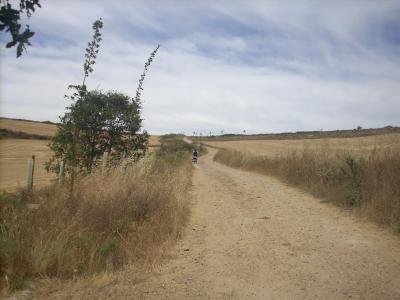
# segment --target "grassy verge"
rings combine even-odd
[[[55,185],[31,194],[21,192],[17,194],[2,194],[0,200],[0,281],[3,287],[14,289],[22,288],[27,279],[44,276],[48,277],[69,278],[106,271],[112,271],[124,265],[133,263],[137,267],[150,265],[158,259],[167,245],[178,238],[189,213],[188,202],[192,168],[187,151],[173,152],[165,150],[154,153],[132,166],[120,166],[111,170],[108,175],[93,174],[84,178],[77,182],[71,194],[68,186]]]
[[[371,219],[391,226],[400,233],[400,152],[389,149],[374,151],[362,157],[342,153],[335,156],[328,155],[322,151],[318,152],[307,150],[300,152],[293,152],[283,156],[270,157],[253,155],[233,150],[220,149],[214,158],[217,161],[230,166],[256,172],[275,176],[288,183],[299,187],[316,196],[324,198],[342,207],[349,207],[362,209]]]

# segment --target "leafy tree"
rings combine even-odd
[[[59,167],[59,163],[63,160],[67,162],[67,170],[71,175],[73,166],[80,172],[89,173],[98,165],[102,156],[105,151],[109,153],[111,162],[118,163],[120,159],[126,157],[135,160],[144,155],[147,149],[148,141],[148,135],[146,132],[140,133],[142,120],[140,117],[140,104],[134,99],[128,96],[118,92],[110,92],[104,93],[100,91],[90,91],[86,93],[84,100],[80,99],[70,106],[69,111],[61,119],[61,124],[59,127],[59,131],[53,139],[50,146],[55,154],[49,163],[48,168],[57,172]],[[74,133],[77,128],[80,134],[74,137]],[[73,142],[75,147],[73,152],[70,146]]]
[[[57,133],[52,140],[50,148],[54,151],[54,155],[47,164],[47,169],[58,172],[61,160],[65,162],[65,170],[71,177],[72,185],[77,172],[82,173],[90,173],[99,163],[104,152],[108,152],[111,162],[117,164],[124,156],[135,160],[144,155],[148,145],[148,135],[146,131],[142,132],[142,120],[140,116],[141,108],[141,94],[146,73],[159,48],[159,44],[154,50],[145,64],[144,71],[140,78],[135,98],[115,91],[104,92],[96,90],[88,92],[85,82],[91,72],[99,51],[101,35],[102,22],[100,18],[93,25],[94,35],[86,50],[85,59],[83,68],[84,74],[82,85],[70,85],[68,89],[72,90],[72,94],[65,97],[73,101],[61,118]]]
[[[93,66],[99,52],[101,37],[101,30],[103,26],[102,18],[94,22],[92,26],[93,32],[92,40],[88,44],[88,46],[85,50],[85,61],[83,67],[84,75],[82,85],[69,85],[68,89],[72,91],[70,95],[65,95],[65,97],[73,102],[71,106],[67,107],[67,112],[60,119],[60,123],[58,126],[58,132],[53,138],[50,147],[54,152],[54,156],[50,159],[46,165],[46,169],[57,172],[62,160],[66,165],[66,172],[69,173],[72,181],[71,187],[72,187],[76,176],[76,172],[82,170],[82,166],[86,166],[86,169],[90,172],[92,164],[81,162],[85,160],[85,156],[82,155],[81,133],[82,126],[78,126],[82,123],[79,112],[80,107],[86,108],[89,104],[83,105],[87,92],[85,82],[89,75],[93,70]]]
[[[28,18],[30,18],[36,7],[41,7],[39,0],[19,0],[19,9],[17,9],[10,4],[8,0],[1,0],[0,15],[0,31],[9,32],[11,36],[12,40],[6,44],[6,47],[9,48],[17,46],[17,57],[21,57],[23,50],[26,50],[26,45],[31,45],[29,39],[35,34],[30,30],[29,25],[26,25],[26,29],[21,32],[21,26],[20,22],[21,18],[21,13],[25,12]]]
[[[148,136],[146,132],[142,134],[137,134],[141,129],[142,120],[140,116],[140,112],[141,106],[140,99],[130,97],[121,93],[115,92],[109,92],[105,94],[105,101],[103,105],[102,114],[105,120],[104,128],[105,134],[101,147],[105,151],[120,159],[123,156],[127,156],[133,158],[137,158],[144,154],[147,148],[148,140]]]

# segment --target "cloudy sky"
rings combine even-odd
[[[162,45],[150,69],[144,85],[143,104],[144,127],[152,134],[175,132],[241,132],[245,130],[250,133],[353,128],[359,125],[365,127],[400,126],[400,1],[375,0],[329,1],[125,1],[108,0],[83,1],[41,0],[42,6],[28,21],[36,33],[28,50],[20,59],[15,59],[15,49],[4,49],[5,34],[1,38],[1,116],[56,121],[69,103],[63,97],[69,84],[81,83],[84,50],[92,34],[91,25],[96,18],[102,17],[104,22],[102,46],[92,74],[87,81],[90,88],[119,90],[133,96],[145,61],[157,44]]]

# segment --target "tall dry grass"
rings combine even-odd
[[[214,159],[229,166],[274,176],[288,183],[299,187],[317,196],[343,207],[352,207],[360,209],[375,221],[392,226],[396,231],[400,232],[400,152],[395,149],[387,148],[386,149],[372,150],[366,155],[361,156],[343,152],[338,152],[333,156],[331,151],[315,151],[304,149],[300,151],[293,151],[287,154],[273,157],[249,154],[239,151],[224,149],[219,150]]]
[[[173,155],[168,154],[152,154],[138,163],[131,166],[120,166],[110,171],[107,175],[93,174],[78,181],[71,194],[68,186],[53,186],[29,195],[25,193],[15,194],[2,194],[0,201],[0,275],[3,286],[8,285],[12,290],[24,286],[25,279],[40,276],[56,276],[62,278],[67,278],[104,271],[112,271],[125,264],[133,264],[138,267],[149,265],[156,261],[170,242],[178,238],[188,215],[188,201],[192,167],[186,154]]]

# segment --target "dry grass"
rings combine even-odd
[[[26,183],[27,160],[34,154],[36,158],[34,180],[34,188],[42,187],[49,184],[51,180],[55,179],[55,175],[51,173],[47,173],[44,167],[44,163],[51,157],[52,153],[48,146],[49,141],[37,140],[15,139],[4,139],[0,141],[0,190],[7,190],[9,191],[14,190],[19,187],[24,187]]]
[[[305,149],[298,151],[293,151],[272,157],[268,155],[257,155],[229,149],[222,149],[215,155],[215,160],[230,166],[275,176],[286,182],[299,187],[317,196],[343,207],[352,207],[362,211],[375,221],[392,226],[396,231],[400,231],[400,151],[396,148],[387,147],[372,149],[368,154],[364,151],[355,155],[348,152],[339,151],[334,154],[331,149],[317,151]]]
[[[17,132],[24,132],[24,133],[40,135],[45,136],[54,136],[57,131],[57,126],[53,124],[48,124],[40,122],[20,120],[0,118],[0,128],[2,128]]]
[[[149,139],[149,146],[151,147],[158,146],[160,145],[160,141],[159,136],[151,135]]]
[[[70,194],[68,186],[52,186],[30,195],[3,194],[0,200],[0,274],[2,282],[7,274],[9,288],[13,289],[23,287],[26,278],[41,276],[55,276],[61,278],[70,278],[105,271],[112,271],[126,264],[133,264],[137,267],[150,265],[160,257],[165,246],[179,237],[183,225],[188,215],[188,195],[192,167],[189,160],[186,156],[152,154],[133,166],[121,166],[113,170],[107,175],[93,174],[78,181]],[[32,204],[37,204],[37,208],[32,209]]]
[[[207,141],[206,144],[217,147],[245,152],[254,155],[263,155],[271,157],[288,154],[295,150],[300,151],[306,150],[309,151],[321,152],[321,151],[332,154],[334,156],[339,152],[346,153],[350,153],[357,156],[367,155],[374,149],[381,149],[388,148],[400,150],[400,134],[386,134],[366,137],[346,138],[307,139],[299,140],[254,140],[232,141],[227,141],[213,142]]]

